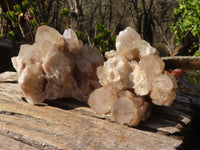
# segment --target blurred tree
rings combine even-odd
[[[173,0],[123,0],[119,1],[109,0],[1,0],[0,5],[3,9],[2,15],[4,18],[3,35],[7,37],[9,36],[15,40],[24,41],[34,41],[34,35],[38,26],[45,24],[54,27],[62,33],[67,28],[71,28],[76,31],[78,36],[86,43],[89,43],[93,47],[98,47],[99,43],[95,41],[100,32],[96,25],[100,24],[110,31],[109,38],[105,38],[104,47],[107,40],[115,37],[120,31],[125,29],[127,26],[131,26],[137,30],[141,35],[141,37],[160,49],[168,49],[165,51],[170,51],[174,48],[173,37],[173,33],[169,33],[169,24],[173,21],[171,18],[172,9],[175,5]],[[101,51],[105,53],[105,50]]]
[[[172,16],[173,11],[172,7],[173,8],[177,6],[176,0],[175,2],[173,1],[167,0],[169,1],[162,0],[158,0],[160,1],[155,1],[155,3],[153,6],[153,19],[155,27],[154,34],[155,35],[156,35],[155,39],[155,43],[157,41],[161,43],[165,46],[165,54],[170,55],[172,50],[176,49],[175,48],[175,40],[174,42],[175,35],[174,33],[170,31],[170,24],[175,21],[174,20],[171,16]]]
[[[154,24],[152,16],[152,8],[154,0],[149,0],[148,2],[144,0],[130,0],[129,3],[130,3],[129,7],[134,24],[138,31],[138,33],[140,33],[142,38],[147,41],[151,44],[153,44],[153,32]]]
[[[0,37],[4,36],[3,35],[3,33],[4,27],[3,29],[4,20],[2,7],[0,4]]]
[[[127,0],[127,4],[129,7],[130,12],[125,12],[131,14],[132,21],[134,26],[139,33],[140,33],[142,38],[147,41],[152,45],[158,48],[161,53],[161,55],[169,55],[174,48],[174,37],[173,33],[170,32],[170,25],[173,21],[172,17],[171,17],[173,12],[173,8],[176,7],[176,1],[170,0],[167,1],[163,0]]]

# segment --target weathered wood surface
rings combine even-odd
[[[184,68],[184,67],[188,68],[192,67],[190,68],[200,68],[199,65],[200,67],[200,56],[172,56],[168,57],[162,57],[162,59],[165,63],[165,67],[168,69],[171,68],[169,69],[178,68]]]
[[[100,115],[93,111],[86,105],[71,99],[63,99],[52,101],[45,101],[49,105],[34,106],[29,104],[24,101],[25,99],[23,94],[17,84],[17,74],[13,72],[6,72],[1,74],[0,75],[0,149],[29,149],[27,150],[36,149],[74,149],[79,150],[88,149],[107,150],[105,149],[120,150],[135,150],[133,149],[142,150],[140,149],[149,150],[156,150],[167,149],[165,150],[180,148],[183,143],[184,136],[182,133],[190,126],[192,110],[189,107],[189,100],[183,96],[178,96],[175,103],[170,107],[155,107],[150,118],[146,121],[140,124],[139,127],[135,128],[125,126],[114,123],[110,116]]]

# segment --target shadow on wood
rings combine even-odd
[[[114,123],[112,118],[108,115],[104,115],[98,114],[90,109],[87,105],[81,103],[70,99],[61,99],[53,101],[45,101],[49,105],[38,106],[34,106],[22,100],[23,94],[16,83],[17,79],[17,74],[13,72],[7,72],[0,74],[0,139],[5,140],[0,142],[0,148],[3,149],[10,148],[10,145],[12,149],[86,149],[119,149],[117,150],[147,149],[151,150],[160,149],[170,149],[182,148],[184,136],[183,132],[190,128],[192,110],[190,108],[190,100],[184,97],[178,96],[172,107],[155,107],[151,117],[146,121],[142,123],[136,128],[129,127],[115,123]],[[7,140],[12,143],[12,144],[8,144]]]
[[[16,43],[15,43],[12,41],[8,39],[4,38],[0,38],[0,73],[6,71],[14,71],[14,69],[12,65],[11,60],[12,57],[17,55],[19,50],[20,44]]]

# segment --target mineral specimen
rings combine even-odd
[[[136,126],[138,125],[140,121],[145,119],[149,116],[150,112],[151,103],[147,101],[146,101],[144,97],[137,96],[135,95],[131,92],[127,90],[125,91],[120,92],[122,93],[118,93],[121,95],[119,99],[115,100],[115,101],[112,107],[112,115],[116,122],[120,123],[121,124],[126,124],[132,126]]]
[[[172,76],[165,74],[160,74],[153,80],[152,85],[153,86],[152,91],[150,95],[151,98],[153,103],[157,105],[161,105],[170,106],[175,98],[176,96],[175,90],[177,87],[174,76]]]
[[[13,57],[12,60],[13,65],[17,71],[19,78],[18,82],[20,87],[25,95],[28,102],[32,104],[36,104],[41,103],[46,99],[52,100],[58,98],[65,97],[69,98],[72,97],[81,101],[87,102],[88,96],[92,91],[100,86],[96,74],[96,69],[98,66],[103,64],[103,58],[98,51],[87,46],[82,44],[78,39],[75,32],[70,29],[66,30],[62,36],[59,32],[52,28],[47,26],[40,26],[37,30],[35,39],[35,43],[32,45],[25,44],[21,45],[19,53],[17,57]]]
[[[19,76],[18,84],[24,93],[28,102],[32,104],[37,104],[41,103],[46,99],[52,100],[63,97],[74,98],[81,101],[88,102],[89,106],[98,113],[105,114],[110,114],[116,122],[132,126],[136,126],[143,120],[149,117],[151,112],[152,104],[159,105],[170,106],[173,102],[176,96],[175,90],[177,86],[175,77],[164,73],[165,65],[159,56],[159,52],[147,42],[141,39],[140,35],[133,29],[129,27],[119,33],[116,40],[116,49],[105,53],[107,61],[103,62],[104,60],[100,53],[96,50],[85,45],[78,39],[75,32],[70,29],[66,30],[62,36],[59,32],[52,28],[47,26],[42,26],[37,29],[34,45],[25,44],[20,46],[20,51],[17,57],[13,57],[12,60],[13,65],[17,71]]]
[[[131,27],[127,27],[124,31],[121,31],[117,37],[116,42],[116,51],[112,50],[104,54],[107,59],[103,65],[97,68],[97,74],[99,81],[102,87],[93,91],[89,97],[88,103],[96,112],[105,114],[110,113],[116,122],[122,124],[126,124],[132,126],[137,126],[141,120],[145,120],[150,115],[151,107],[152,103],[156,105],[160,105],[169,106],[171,105],[176,96],[175,89],[177,88],[176,79],[170,75],[164,74],[165,65],[159,56],[158,51],[154,48],[147,42],[141,39],[139,34],[133,29]]]
[[[139,57],[143,57],[149,55],[154,55],[159,54],[157,50],[155,48],[151,47],[149,43],[141,39],[140,35],[132,28],[131,27],[127,27],[125,30],[120,32],[116,39],[116,49],[118,53],[124,56],[129,60],[134,60],[138,58]]]
[[[104,86],[95,90],[90,96],[88,102],[89,105],[94,108],[96,112],[104,114],[107,114],[111,112],[111,108],[115,100],[119,98],[118,93],[122,90],[113,84],[109,84],[109,85]]]

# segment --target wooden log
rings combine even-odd
[[[191,68],[200,68],[199,65],[200,67],[200,56],[171,56],[169,57],[164,57],[160,58],[165,62],[165,68],[168,69],[183,68],[187,67],[188,69],[188,67]]]
[[[112,118],[108,115],[99,114],[93,111],[85,104],[69,99],[63,99],[52,101],[45,101],[46,105],[41,105],[35,106],[25,102],[24,96],[17,83],[17,73],[6,72],[0,75],[0,149],[7,149],[8,147],[12,149],[90,149],[116,149],[120,150],[141,149],[148,149],[152,150],[159,149],[175,149],[183,144],[183,136],[182,132],[188,128],[191,121],[191,115],[192,111],[189,107],[189,99],[180,97],[172,105],[171,107],[160,107],[158,106],[153,109],[152,116],[136,128],[133,128],[118,124],[113,122]]]
[[[0,149],[6,150],[10,149],[19,150],[36,150],[38,149],[34,147],[21,142],[22,141],[16,140],[15,139],[8,137],[10,136],[5,136],[0,134]]]

